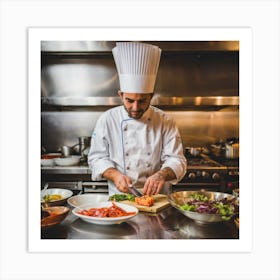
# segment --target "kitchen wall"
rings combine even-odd
[[[239,59],[238,42],[157,42],[162,49],[162,54],[156,84],[154,101],[158,96],[165,98],[165,105],[159,100],[154,104],[163,109],[175,119],[181,133],[184,146],[200,146],[230,137],[239,137]],[[66,42],[60,50],[62,44],[42,42],[41,87],[41,144],[49,151],[55,151],[62,145],[73,145],[78,143],[78,137],[91,135],[98,117],[107,109],[120,104],[120,100],[117,96],[119,85],[116,69],[111,52],[114,42],[90,42],[77,44],[77,42]],[[207,99],[207,106],[201,106],[201,104]],[[228,97],[227,101],[223,104],[223,97]]]
[[[223,139],[230,137],[239,136],[239,111],[173,111],[167,110],[166,112],[174,118],[179,128],[182,138],[184,146],[202,146]],[[73,111],[54,111],[50,112],[42,112],[42,145],[49,151],[55,152],[61,145],[73,145],[78,143],[78,137],[83,136],[91,136],[93,130],[96,122],[102,111]]]
[[[197,96],[239,96],[239,52],[234,51],[216,51],[178,52],[162,51],[155,88],[155,94],[162,96],[192,97]],[[90,97],[114,97],[119,88],[119,83],[115,65],[111,52],[104,53],[89,53],[81,54],[71,53],[67,55],[54,53],[42,53],[42,97],[47,98],[77,98],[75,99]]]

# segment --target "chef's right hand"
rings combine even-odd
[[[131,179],[125,175],[121,173],[119,174],[115,177],[114,181],[113,181],[118,190],[125,193],[129,193],[130,192],[129,189],[129,185],[131,185]]]
[[[131,185],[131,179],[127,176],[118,171],[117,169],[113,168],[109,168],[101,175],[105,178],[112,181],[120,192],[129,193],[129,185]]]

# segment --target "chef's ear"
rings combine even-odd
[[[119,98],[120,96],[122,99],[123,95],[123,92],[119,90],[118,91]]]

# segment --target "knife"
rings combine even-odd
[[[129,185],[129,189],[132,194],[138,197],[140,197],[144,195],[139,191],[132,185]]]

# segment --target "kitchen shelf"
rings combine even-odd
[[[63,56],[71,56],[93,54],[112,54],[112,49],[116,46],[116,41],[41,41],[41,48],[42,54],[46,55]],[[163,53],[176,52],[235,52],[239,51],[239,41],[141,41],[147,43],[156,45],[161,48]]]
[[[193,97],[183,97],[177,96],[171,97],[157,96],[155,95],[152,100],[151,104],[157,106],[239,106],[239,96],[217,96],[199,97],[201,96]],[[115,97],[79,97],[75,98],[67,97],[41,97],[42,105],[67,106],[117,106],[122,104],[121,99],[117,96]]]
[[[57,166],[43,167],[42,165],[41,170],[41,171],[43,175],[46,174],[91,174],[91,171],[89,167],[87,166],[66,166],[68,167]]]

